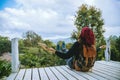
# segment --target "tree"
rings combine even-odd
[[[73,44],[71,43],[67,43],[66,46],[67,49],[70,49]]]
[[[41,36],[40,36],[34,32],[32,31],[27,31],[24,35],[23,33],[24,41],[25,46],[29,46],[27,47],[33,46],[37,46],[39,41],[40,43],[42,40]]]
[[[115,36],[110,36],[111,48],[111,60],[118,61],[120,61],[120,44],[119,46],[120,42],[120,35],[119,37]]]
[[[44,40],[43,43],[45,43],[48,47],[52,47],[55,48],[55,45],[53,44],[54,43],[49,40]]]
[[[115,45],[117,50],[120,52],[120,35],[116,40],[116,44]]]
[[[0,55],[2,55],[2,53],[6,52],[10,52],[11,48],[11,43],[9,39],[7,38],[9,37],[4,37],[0,36]]]
[[[100,9],[98,9],[93,6],[89,6],[85,4],[84,4],[80,7],[79,8],[76,15],[75,16],[75,22],[74,23],[77,29],[78,30],[74,30],[72,34],[72,38],[77,40],[79,35],[80,35],[81,29],[86,26],[90,27],[93,31],[95,34],[96,39],[97,43],[97,45],[100,45],[101,43],[105,43],[104,39],[103,34],[105,31],[103,28],[104,23],[102,17],[101,18],[101,13]]]

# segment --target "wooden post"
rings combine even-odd
[[[11,59],[12,63],[11,61],[12,65],[12,72],[18,72],[19,68],[19,60],[18,47],[18,38],[13,38],[11,44],[12,42],[12,47],[11,45],[12,51],[11,49],[12,53],[12,61]]]
[[[106,61],[110,61],[110,55],[111,57],[110,48],[110,39],[107,39],[106,42],[106,46],[105,55],[105,59]]]

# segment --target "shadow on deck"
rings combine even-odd
[[[19,69],[21,70],[17,73],[13,73],[6,79],[9,80],[89,80],[87,79],[92,80],[99,80],[97,79],[102,80],[120,80],[120,62],[110,61],[109,62],[103,61],[96,61],[94,66],[91,72],[81,72],[73,70],[70,69],[67,65],[57,66],[52,67],[38,68],[23,69]]]

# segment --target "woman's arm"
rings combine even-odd
[[[76,41],[71,48],[65,53],[59,52],[60,51],[55,51],[55,54],[61,58],[66,59],[70,58],[71,57],[75,54],[79,45],[78,41],[77,43]]]
[[[106,45],[104,45],[100,46],[98,49],[97,47],[97,51],[98,53],[101,49],[105,49],[106,47]]]

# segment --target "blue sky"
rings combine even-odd
[[[0,0],[0,35],[5,36],[12,38],[16,37],[21,38],[23,33],[29,30],[31,30],[42,36],[43,39],[52,39],[63,38],[67,38],[71,36],[72,31],[76,29],[74,23],[74,16],[79,7],[83,4],[93,5],[100,9],[102,12],[102,16],[104,20],[105,24],[103,27],[106,31],[104,34],[104,35],[106,38],[110,36],[111,35],[115,35],[120,36],[120,0]]]

